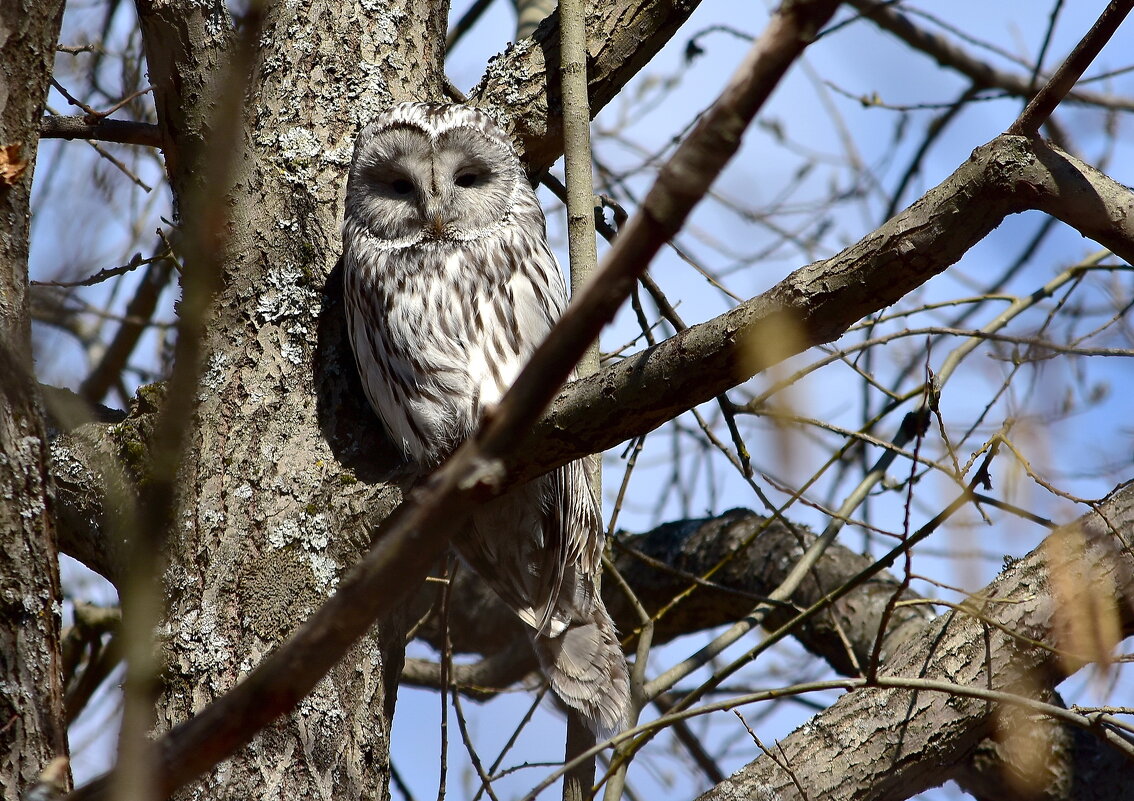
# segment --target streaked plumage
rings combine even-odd
[[[358,139],[347,185],[343,239],[348,330],[366,395],[394,441],[422,467],[433,468],[475,429],[486,406],[498,401],[564,309],[566,292],[560,267],[547,245],[543,213],[507,137],[485,113],[463,106],[407,103],[396,106],[364,129]],[[454,543],[465,560],[531,628],[534,647],[554,690],[568,705],[581,711],[599,733],[623,727],[629,696],[626,666],[611,620],[595,590],[603,542],[600,512],[582,464],[577,461],[505,494],[478,511]]]

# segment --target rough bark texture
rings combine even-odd
[[[953,777],[959,786],[979,801],[1124,801],[1129,798],[1134,772],[1129,758],[1118,750],[1102,742],[1095,733],[1081,728],[1032,719],[1021,721],[1016,731],[1035,739],[1025,742],[1031,749],[1021,752],[1019,741],[1010,747],[994,736],[988,738],[977,747],[969,760]],[[1061,706],[1058,696],[1050,701]],[[1036,755],[1043,755],[1037,766]]]
[[[359,127],[397,97],[439,95],[444,5],[407,4],[374,10],[370,3],[275,4],[262,24],[238,142],[216,142],[215,133],[233,106],[225,69],[238,35],[228,31],[226,4],[152,3],[140,9],[172,186],[183,212],[202,197],[215,197],[216,188],[198,186],[206,162],[230,146],[237,150],[223,288],[204,341],[203,373],[181,486],[181,526],[170,538],[164,691],[158,711],[162,728],[176,725],[225,691],[310,615],[368,543],[366,516],[384,516],[398,499],[397,488],[359,484],[334,451],[385,448],[376,431],[346,440],[334,436],[343,409],[320,394],[354,377],[348,349],[327,350],[313,375],[323,288],[337,255],[343,177]],[[387,796],[389,731],[403,643],[400,620],[389,620],[360,642],[292,716],[267,730],[236,758],[221,765],[184,797],[250,798],[269,790],[273,797],[382,798]]]
[[[31,785],[54,757],[67,755],[61,675],[59,581],[47,464],[48,454],[43,418],[32,378],[27,277],[30,191],[38,141],[38,120],[43,111],[61,20],[63,2],[6,2],[0,22],[0,222],[0,374],[4,375],[0,398],[0,554],[0,682],[0,799],[16,801],[24,788]]]
[[[516,142],[532,173],[538,173],[552,164],[563,153],[562,108],[560,95],[559,18],[557,10],[543,22],[530,39],[523,39],[489,62],[485,75],[469,96],[471,104],[497,112]],[[585,22],[588,47],[588,80],[590,87],[590,112],[593,118],[642,67],[646,65],[698,6],[699,0],[677,3],[666,0],[614,0],[614,2],[588,4]]]
[[[1052,687],[1083,664],[1084,653],[1075,633],[1095,622],[1073,617],[1076,609],[1098,609],[1099,598],[1111,598],[1125,635],[1134,625],[1134,485],[1126,485],[1093,512],[1051,534],[1039,548],[1006,569],[994,582],[975,595],[970,607],[943,615],[927,626],[912,647],[899,651],[879,669],[880,679],[936,679],[964,688],[999,690],[1048,701]],[[1008,732],[997,739],[1009,741],[1015,729],[1038,726],[1034,717],[1020,718],[1020,709],[947,692],[890,687],[856,689],[777,745],[777,762],[762,756],[700,798],[704,801],[723,801],[742,798],[883,800],[906,798],[950,779],[989,735]],[[1044,762],[1040,767],[1073,786],[1074,780],[1061,766]],[[1051,797],[1081,797],[1070,793]],[[1052,754],[1068,752],[1066,745]]]

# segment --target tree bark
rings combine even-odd
[[[541,24],[530,39],[523,39],[510,46],[505,53],[491,60],[483,77],[470,94],[470,104],[496,112],[501,118],[506,130],[515,138],[517,147],[532,174],[537,174],[551,165],[563,152],[563,140],[559,38],[559,16],[556,10]],[[585,22],[588,47],[588,74],[590,113],[594,116],[649,62],[699,5],[700,0],[678,3],[667,0],[609,0],[588,5]]]
[[[400,495],[381,481],[368,493],[336,457],[336,450],[384,451],[376,425],[363,426],[364,436],[336,437],[343,409],[324,395],[354,376],[349,351],[324,350],[314,373],[324,283],[337,255],[343,176],[359,126],[398,97],[440,97],[446,4],[405,3],[377,8],[369,3],[273,4],[262,21],[250,76],[227,74],[242,45],[239,32],[229,31],[226,3],[140,3],[139,10],[170,176],[178,207],[196,224],[225,202],[223,284],[203,341],[202,375],[180,480],[180,511],[164,574],[169,605],[162,635],[165,654],[158,728],[171,728],[229,689],[312,613],[368,544],[367,517],[386,515]],[[187,797],[203,792],[211,798],[282,797],[376,799],[387,797],[389,735],[404,640],[401,619],[386,620],[356,645],[293,714],[268,729],[236,757],[214,768]],[[228,198],[215,198],[222,187],[201,185],[211,163],[231,149],[237,153]],[[218,141],[232,113],[240,116],[236,142]],[[244,104],[231,90],[247,81]]]
[[[60,653],[60,589],[44,421],[32,375],[27,276],[30,192],[37,148],[39,119],[43,112],[61,22],[63,2],[28,0],[6,3],[0,38],[0,62],[4,67],[0,97],[0,375],[0,521],[0,649],[0,787],[2,801],[16,801],[24,789],[34,783],[53,758],[67,755]]]

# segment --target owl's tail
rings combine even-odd
[[[601,600],[596,598],[589,619],[573,620],[556,636],[533,633],[532,639],[535,652],[554,692],[569,707],[579,712],[601,741],[626,728],[630,704],[629,678],[626,661],[620,646],[613,623]]]

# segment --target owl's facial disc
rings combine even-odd
[[[497,226],[506,218],[512,203],[512,188],[519,172],[513,165],[515,160],[504,145],[485,136],[481,131],[465,126],[451,128],[434,137],[411,125],[392,127],[377,134],[352,170],[347,192],[359,201],[362,220],[375,235],[384,239],[415,239],[465,241],[479,237]]]

